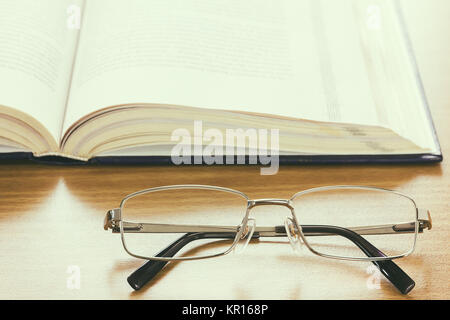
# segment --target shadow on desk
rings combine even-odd
[[[288,198],[297,192],[309,188],[327,185],[368,185],[392,189],[398,189],[407,184],[418,177],[433,176],[442,176],[441,164],[428,164],[426,165],[378,165],[374,166],[360,165],[347,166],[343,165],[337,166],[285,166],[280,168],[278,174],[271,176],[262,176],[258,166],[185,166],[181,167],[171,166],[135,166],[69,167],[64,172],[64,180],[69,190],[82,201],[98,209],[106,210],[119,205],[122,198],[131,193],[140,190],[158,186],[181,184],[197,184],[214,185],[231,188],[244,192],[251,198],[275,197]]]
[[[119,205],[122,198],[135,191],[158,186],[178,184],[198,184],[215,185],[235,189],[245,193],[251,198],[273,197],[288,198],[296,192],[309,188],[327,185],[368,185],[393,189],[399,189],[413,180],[421,177],[442,176],[441,164],[401,165],[333,165],[287,166],[280,167],[278,174],[270,176],[261,176],[259,166],[53,166],[21,162],[0,165],[0,191],[2,199],[0,203],[0,218],[12,214],[21,214],[32,210],[51,195],[60,180],[64,182],[70,192],[79,200],[85,204],[98,210],[105,211]]]
[[[0,219],[6,219],[9,217],[13,217],[34,211],[38,207],[47,200],[55,189],[58,183],[62,178],[62,172],[55,170],[50,170],[48,167],[39,165],[32,165],[24,163],[5,165],[0,165]]]
[[[299,255],[281,254],[276,252],[273,247],[269,247],[264,262],[260,254],[246,254],[235,256],[231,254],[223,258],[204,260],[193,266],[192,261],[171,262],[153,279],[139,291],[135,291],[129,286],[129,298],[145,298],[154,290],[159,290],[158,286],[172,285],[177,282],[181,287],[186,288],[200,286],[207,287],[219,282],[216,278],[233,279],[229,281],[238,285],[233,290],[239,299],[252,299],[255,288],[264,287],[267,282],[278,282],[281,288],[273,288],[273,290],[283,289],[283,297],[290,299],[301,299],[302,287],[311,288],[311,282],[317,281],[317,290],[339,291],[339,279],[341,275],[351,275],[354,281],[351,285],[358,287],[365,287],[368,278],[367,267],[371,263],[336,261],[312,256],[307,253]],[[111,282],[116,281],[118,277],[122,277],[121,281],[126,281],[126,277],[146,261],[142,261],[137,265],[135,260],[118,261],[110,273]],[[415,292],[405,296],[401,294],[383,276],[380,280],[380,287],[376,290],[380,296],[392,296],[404,299],[413,299]],[[422,259],[419,257],[412,257],[410,263],[417,263]],[[266,241],[260,241],[259,246],[264,246]],[[411,273],[412,277],[421,282],[417,276]],[[281,270],[282,266],[287,266],[285,270]],[[291,274],[291,277],[286,277],[286,274]],[[284,292],[286,287],[290,292]],[[284,242],[283,246],[290,246]],[[405,263],[400,264],[403,268]]]

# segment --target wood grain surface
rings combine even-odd
[[[257,299],[450,299],[449,275],[450,189],[450,163],[446,158],[443,163],[430,165],[381,165],[295,166],[281,167],[279,173],[273,176],[261,176],[258,167],[231,166],[202,167],[146,166],[53,166],[25,163],[1,163],[0,171],[0,299]],[[106,211],[119,205],[121,198],[134,191],[155,186],[188,183],[215,185],[241,190],[252,198],[287,198],[295,192],[317,186],[344,184],[368,185],[396,189],[413,197],[419,206],[430,210],[433,218],[433,229],[420,235],[415,253],[408,257],[398,260],[398,264],[416,281],[416,288],[407,296],[400,295],[393,286],[382,278],[380,289],[368,289],[367,282],[370,276],[367,270],[371,263],[338,261],[317,257],[305,250],[299,256],[294,254],[286,239],[250,244],[244,253],[237,255],[232,254],[219,258],[170,264],[140,292],[134,292],[126,282],[126,277],[144,262],[127,255],[122,247],[119,235],[104,231],[102,225]],[[450,152],[450,47],[449,41],[450,21],[450,3],[446,0],[420,1],[404,1],[406,18],[432,113],[445,158]],[[69,266],[79,266],[81,274],[81,289],[69,289],[66,282],[70,279]],[[286,215],[282,208],[273,207],[273,216],[282,224]]]

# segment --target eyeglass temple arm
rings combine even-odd
[[[359,234],[351,230],[344,228],[332,226],[322,226],[302,225],[302,232],[306,237],[310,234],[314,235],[318,233],[327,233],[336,234],[344,237],[353,242],[357,246],[369,257],[386,257],[385,254],[374,246]],[[380,261],[371,261],[389,281],[403,294],[409,293],[415,287],[415,283],[393,260],[384,260]]]
[[[187,233],[172,243],[167,247],[156,255],[156,257],[172,257],[184,247],[192,241],[203,239],[235,239],[236,233],[232,233],[220,232],[216,233],[212,232],[194,232],[190,233]],[[165,266],[170,261],[160,261],[150,260],[143,265],[129,276],[127,280],[130,285],[135,291],[140,289],[157,275]],[[259,238],[259,234],[254,233],[251,239],[255,239]]]
[[[162,224],[140,223],[122,221],[123,227],[125,233],[178,233],[201,232],[236,232],[236,226],[186,225]],[[415,233],[415,221],[402,223],[371,226],[345,227],[346,229],[351,230],[361,235],[371,235],[409,233]],[[104,226],[104,230],[112,229],[113,233],[120,233],[119,224],[116,215],[115,210],[110,210],[105,217]],[[418,231],[422,232],[426,229],[430,230],[432,226],[430,211],[419,209]],[[256,227],[254,232],[259,232],[261,236],[285,236],[276,231],[276,227]],[[320,234],[322,233],[312,233],[307,236],[321,236],[330,235],[330,233]]]
[[[385,257],[386,255],[357,233],[349,229],[332,226],[321,226],[303,225],[302,230],[305,236],[311,235],[324,234],[331,234],[343,236],[355,244],[369,257]],[[372,261],[373,264],[377,266],[380,271],[401,293],[406,294],[414,288],[415,282],[396,264],[391,260],[385,260],[383,261]],[[236,233],[227,233],[221,232],[217,233],[207,232],[196,232],[194,233],[187,233],[156,255],[156,257],[172,257],[187,244],[195,240],[216,238],[223,239],[234,239]],[[169,261],[160,261],[150,260],[129,276],[127,280],[134,290],[138,290],[151,280],[154,276],[162,270]],[[284,225],[275,227],[278,236],[286,235]],[[258,238],[262,235],[256,230],[252,238]]]

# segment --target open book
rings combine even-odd
[[[183,127],[192,133],[195,121],[201,121],[204,129],[213,128],[225,133],[228,128],[279,129],[279,154],[300,159],[304,156],[326,156],[330,159],[351,156],[355,159],[389,159],[438,161],[442,158],[401,14],[399,2],[387,0],[88,0],[1,0],[0,5],[0,155],[28,153],[35,157],[58,156],[85,161],[93,158],[170,156],[172,148],[181,141],[173,139],[173,132]],[[77,11],[82,24],[77,29]]]

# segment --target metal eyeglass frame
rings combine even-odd
[[[429,211],[418,209],[414,200],[408,196],[396,191],[374,187],[344,185],[319,187],[305,190],[294,194],[290,199],[260,199],[252,200],[245,194],[236,190],[216,186],[198,185],[173,185],[152,188],[139,191],[126,196],[122,201],[119,208],[108,211],[104,223],[104,230],[112,229],[112,233],[120,233],[123,246],[126,252],[134,257],[149,260],[146,265],[138,269],[136,277],[142,279],[151,278],[158,272],[170,261],[196,260],[216,257],[228,254],[235,248],[241,239],[248,237],[247,242],[252,238],[287,236],[293,246],[300,239],[313,254],[326,258],[355,261],[370,261],[379,267],[380,271],[403,293],[407,293],[414,287],[414,283],[392,260],[407,256],[414,251],[418,233],[426,229],[431,229],[432,223]],[[177,225],[169,224],[138,223],[123,221],[121,216],[124,206],[128,200],[137,196],[149,193],[176,189],[198,189],[220,191],[239,195],[247,201],[246,213],[240,225],[232,226]],[[299,224],[292,201],[303,195],[314,192],[349,189],[392,193],[409,200],[415,209],[415,220],[407,223],[384,225],[343,228],[328,226],[303,226]],[[149,257],[134,254],[128,249],[124,234],[129,233],[185,233],[185,235],[155,256]],[[365,253],[368,257],[357,257],[339,256],[320,253],[311,246],[306,238],[305,233],[309,236],[340,235],[349,239]],[[183,246],[194,240],[200,239],[202,235],[210,235],[214,238],[221,238],[221,235],[228,235],[227,238],[234,238],[232,245],[226,251],[216,254],[192,257],[173,257]],[[286,221],[285,226],[265,227],[252,227],[251,233],[248,225],[250,212],[252,208],[264,205],[278,205],[286,207],[291,211],[292,218]],[[394,256],[387,256],[367,241],[360,235],[389,234],[398,234],[401,233],[414,233],[414,238],[411,249],[402,254]],[[135,281],[130,282],[133,275],[128,279],[134,289],[138,290],[143,286]],[[399,281],[393,278],[404,279]],[[189,234],[192,238],[186,238]]]

